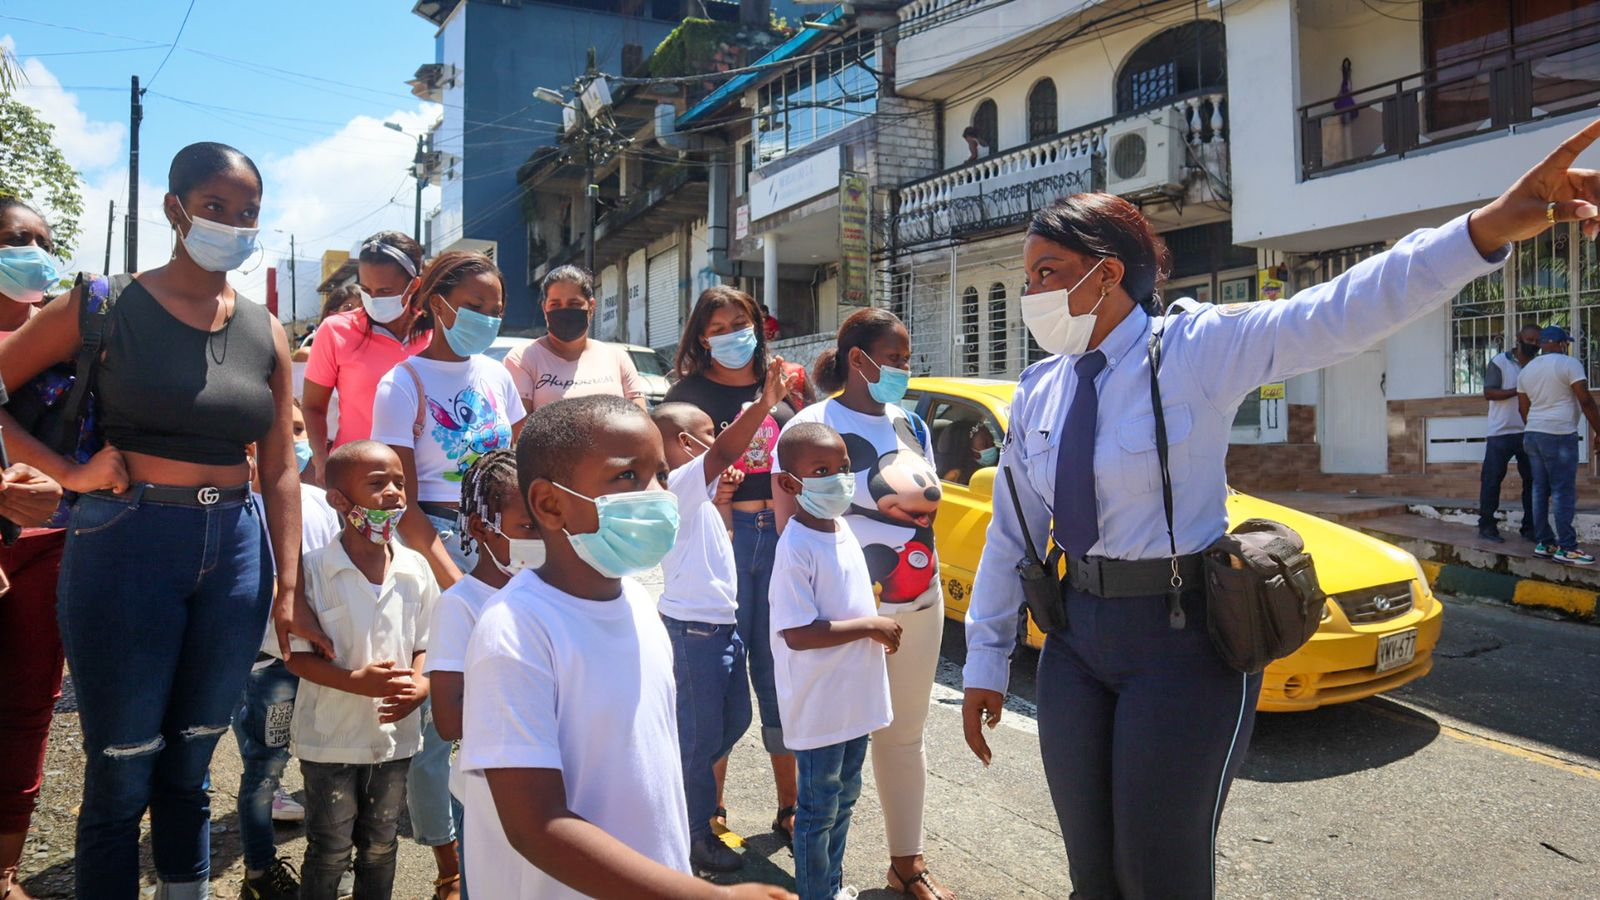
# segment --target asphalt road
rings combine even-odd
[[[1219,893],[1226,897],[1600,897],[1600,627],[1545,620],[1507,609],[1451,601],[1433,674],[1387,697],[1309,713],[1263,715],[1225,816],[1219,843]],[[945,655],[929,724],[928,855],[933,867],[962,898],[1066,898],[1071,890],[1058,831],[1040,772],[1031,708],[1035,654],[1024,650],[1016,658],[1011,708],[992,738],[996,765],[986,771],[970,756],[961,738],[958,665],[963,649],[958,625],[946,624]],[[69,897],[72,811],[78,801],[82,760],[69,695],[54,730],[44,801],[25,861],[26,886],[40,897]],[[733,830],[746,836],[747,877],[787,883],[793,860],[767,828],[775,808],[760,744],[752,734],[735,751],[728,795]],[[240,872],[234,799],[240,763],[232,737],[224,737],[214,762],[214,897],[237,897]],[[870,900],[896,896],[883,889],[887,859],[871,772],[851,830],[846,876]],[[433,863],[424,848],[405,843],[395,897],[429,897]],[[280,852],[297,861],[304,848],[301,828],[280,828]],[[288,784],[300,790],[298,770],[291,766]]]

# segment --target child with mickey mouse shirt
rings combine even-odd
[[[822,423],[839,433],[845,442],[854,478],[854,497],[842,518],[861,545],[880,614],[893,618],[904,630],[898,651],[887,659],[893,722],[871,735],[873,768],[889,845],[888,888],[915,896],[946,896],[950,894],[929,875],[922,855],[926,767],[924,732],[943,631],[943,603],[933,525],[943,495],[927,427],[919,417],[901,406],[909,381],[910,343],[906,327],[889,311],[870,307],[851,314],[841,326],[835,345],[817,358],[813,378],[820,391],[834,396],[797,412],[783,432],[806,423]],[[780,532],[796,508],[794,497],[775,491]],[[780,452],[773,472],[788,470]]]

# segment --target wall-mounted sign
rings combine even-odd
[[[1261,269],[1258,274],[1260,299],[1270,301],[1281,299],[1285,296],[1285,273],[1279,269]]]
[[[736,209],[735,218],[734,238],[737,240],[743,240],[749,235],[750,212],[750,208],[749,204],[742,204]]]
[[[838,188],[841,165],[841,147],[835,146],[818,152],[803,160],[758,181],[752,179],[749,189],[750,199],[750,220],[756,221]]]
[[[1261,386],[1260,389],[1260,398],[1263,400],[1281,400],[1286,398],[1286,383],[1280,382]]]
[[[839,178],[839,303],[858,307],[870,305],[870,214],[871,198],[867,177],[863,173],[841,172]]]

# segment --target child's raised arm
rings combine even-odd
[[[774,886],[754,884],[719,886],[671,869],[644,856],[568,808],[563,777],[559,769],[486,769],[487,781],[506,837],[513,848],[533,865],[579,893],[602,900],[795,900],[795,895]]]
[[[757,432],[775,406],[788,395],[790,379],[784,371],[782,357],[775,357],[769,363],[761,397],[749,405],[715,439],[703,458],[707,485],[746,453]]]

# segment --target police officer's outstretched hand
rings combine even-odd
[[[1584,235],[1592,239],[1600,232],[1600,171],[1572,167],[1578,156],[1600,137],[1600,118],[1564,142],[1500,196],[1474,212],[1469,220],[1469,231],[1476,248],[1487,257],[1508,244],[1535,237],[1556,222],[1581,222]]]
[[[983,731],[985,725],[992,729],[1000,722],[1003,710],[1004,694],[995,691],[979,688],[966,688],[964,693],[963,712],[965,740],[970,749],[986,767],[991,763],[992,753]]]

